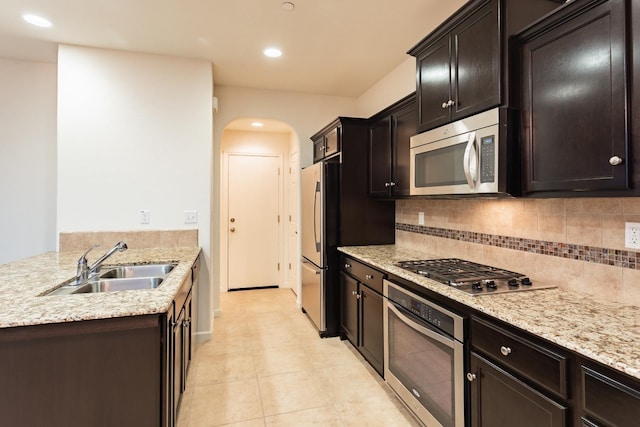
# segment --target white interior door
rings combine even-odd
[[[299,284],[298,273],[298,268],[300,256],[299,249],[299,233],[298,229],[299,201],[299,193],[300,189],[299,184],[299,156],[297,152],[290,155],[289,164],[289,175],[288,224],[288,241],[289,252],[288,259],[288,279],[289,285],[297,295],[299,293],[298,288]]]
[[[227,237],[228,247],[228,289],[238,289],[279,285],[280,244],[279,240],[280,194],[279,157],[264,155],[228,155],[228,217]]]

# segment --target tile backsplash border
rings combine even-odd
[[[562,258],[637,270],[640,270],[640,252],[629,251],[591,246],[548,241],[460,230],[400,223],[396,223],[396,230],[478,244],[485,245]]]

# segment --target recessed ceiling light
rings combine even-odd
[[[255,121],[257,122],[253,122],[252,121],[251,126],[256,127],[262,127],[265,125],[261,122],[259,122]]]
[[[282,52],[280,49],[274,48],[268,48],[263,51],[263,52],[265,56],[273,58],[277,58],[282,56]]]
[[[47,28],[52,26],[52,23],[48,20],[42,17],[36,15],[30,14],[26,14],[22,16],[24,20],[29,23],[36,26],[41,27]]]

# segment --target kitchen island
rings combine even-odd
[[[200,247],[179,248],[133,249],[114,255],[105,265],[177,263],[158,288],[68,295],[46,295],[51,291],[73,281],[80,252],[51,252],[0,266],[0,368],[3,386],[0,392],[0,410],[7,425],[55,425],[76,426],[99,425],[140,426],[174,426],[191,354],[192,287],[197,269]]]

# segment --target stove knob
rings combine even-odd
[[[531,286],[532,284],[532,283],[530,279],[531,278],[525,277],[521,279],[521,284],[527,286]]]
[[[485,284],[488,289],[496,289],[497,287],[497,285],[494,280],[489,280],[485,281]]]
[[[471,286],[472,286],[472,289],[477,290],[482,290],[482,284],[478,281],[474,282],[473,282]]]
[[[511,287],[518,287],[519,285],[517,279],[513,278],[507,281],[508,286]]]

